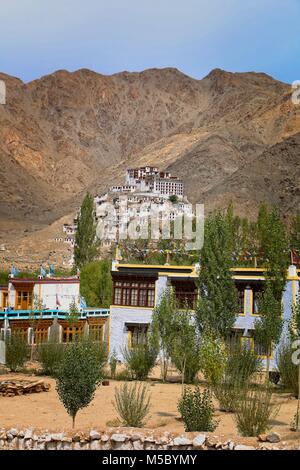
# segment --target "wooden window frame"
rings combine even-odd
[[[142,308],[154,308],[155,304],[155,280],[151,279],[129,280],[131,279],[115,279],[113,287],[113,304],[117,306],[124,306]]]

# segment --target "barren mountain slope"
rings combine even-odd
[[[201,80],[195,80],[174,69],[149,69],[140,73],[124,72],[110,76],[104,76],[84,69],[73,73],[61,70],[27,84],[15,78],[0,73],[0,79],[5,80],[7,87],[7,104],[0,106],[0,160],[1,170],[0,197],[0,239],[21,244],[24,232],[43,228],[75,210],[87,189],[93,192],[103,191],[112,183],[123,181],[125,167],[152,164],[171,171],[184,179],[189,198],[194,202],[205,200],[208,207],[222,206],[229,197],[237,201],[239,211],[244,212],[243,178],[248,182],[244,167],[254,172],[258,156],[270,147],[300,131],[300,106],[292,105],[290,86],[279,82],[262,73],[230,73],[217,69]],[[256,208],[262,187],[246,194],[253,213]],[[268,188],[273,194],[271,200],[281,201],[279,187]],[[241,181],[231,190],[227,185],[231,177],[237,178],[241,173]],[[266,177],[270,177],[270,168]]]

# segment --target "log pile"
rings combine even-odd
[[[4,381],[0,381],[0,396],[4,396],[8,397],[13,396],[17,396],[25,394],[37,393],[47,391],[50,389],[50,385],[42,380],[37,381],[19,380],[6,380]]]

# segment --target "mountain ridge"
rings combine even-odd
[[[0,187],[0,241],[20,245],[32,233],[43,229],[76,210],[85,192],[99,193],[115,182],[123,182],[125,167],[152,164],[183,178],[191,202],[205,202],[208,210],[223,206],[229,195],[236,203],[238,212],[254,216],[260,199],[264,197],[270,202],[281,201],[277,175],[272,188],[272,176],[268,175],[268,193],[255,172],[271,170],[268,165],[259,167],[257,158],[268,150],[300,132],[300,106],[293,105],[291,98],[292,88],[262,72],[249,72],[235,73],[214,69],[202,79],[192,78],[171,67],[163,69],[154,68],[139,72],[121,72],[106,76],[83,68],[73,72],[60,70],[27,83],[5,74],[0,74],[7,86],[7,104],[0,106],[0,163],[2,170],[2,179]],[[248,204],[240,194],[243,180],[249,181],[243,167],[247,167],[258,187],[251,193],[249,184]],[[228,189],[232,177],[240,181],[233,192]],[[278,147],[282,161],[284,161],[284,147]],[[290,209],[284,197],[283,211]],[[276,153],[276,166],[279,158]]]

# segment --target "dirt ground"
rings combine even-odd
[[[13,397],[0,397],[0,426],[5,428],[14,427],[21,429],[28,427],[53,431],[71,430],[71,421],[59,399],[55,387],[55,380],[49,377],[43,377],[51,386],[51,391]],[[177,383],[161,383],[150,380],[149,387],[151,394],[151,407],[150,416],[147,423],[147,427],[161,431],[184,432],[184,427],[177,410],[177,404],[181,391],[181,385]],[[110,380],[109,386],[101,386],[97,389],[95,398],[89,406],[78,413],[76,421],[76,429],[87,430],[93,428],[103,430],[107,427],[117,425],[117,413],[114,408],[113,401],[115,388],[120,386],[123,382]],[[270,423],[272,431],[276,431],[281,435],[281,439],[288,445],[300,444],[300,432],[290,432],[290,424],[296,409],[297,401],[287,393],[277,393],[273,402],[282,406],[275,420]],[[220,421],[214,434],[221,438],[236,439],[238,435],[233,414],[220,412],[216,407],[215,418]],[[36,376],[9,373],[5,375],[0,375],[0,381],[14,378],[35,380]],[[242,441],[240,436],[238,441]]]

